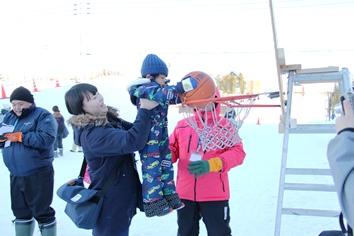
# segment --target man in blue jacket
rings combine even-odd
[[[54,178],[53,161],[54,149],[53,147],[57,129],[55,120],[50,112],[35,105],[33,96],[29,90],[21,86],[15,89],[11,94],[10,99],[13,109],[5,115],[2,126],[11,127],[12,132],[7,132],[2,135],[2,153],[4,162],[10,173],[10,181],[11,203],[12,210],[15,217],[14,221],[16,236],[33,236],[36,219],[40,230],[43,236],[56,236],[56,225],[55,210],[51,207],[53,196]]]

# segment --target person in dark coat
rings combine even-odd
[[[11,106],[7,104],[3,104],[3,107],[0,112],[0,123],[2,122],[5,115],[7,113],[11,110]]]
[[[132,123],[126,121],[120,118],[117,109],[105,105],[103,96],[99,93],[97,88],[90,84],[83,83],[72,86],[65,94],[65,101],[68,112],[74,116],[69,119],[69,123],[73,126],[75,143],[82,147],[89,169],[89,175],[91,180],[90,189],[101,189],[109,176],[111,171],[120,160],[124,159],[116,175],[116,179],[111,187],[107,191],[99,217],[98,221],[93,230],[93,236],[106,236],[110,235],[119,236],[128,236],[130,224],[133,217],[136,213],[137,208],[142,209],[141,184],[136,167],[134,153],[144,147],[147,141],[150,129],[151,110],[159,104],[145,99],[141,99],[141,109],[138,110],[136,120]]]
[[[15,89],[11,94],[10,98],[13,108],[4,118],[2,125],[13,126],[13,132],[1,135],[6,139],[2,154],[4,162],[10,173],[10,187],[11,205],[12,211],[15,217],[14,223],[16,236],[32,236],[34,232],[35,222],[36,220],[43,236],[56,236],[57,228],[56,224],[55,211],[51,206],[53,198],[54,178],[53,159],[54,151],[53,147],[56,135],[56,122],[51,113],[45,109],[36,106],[33,96],[29,90],[21,86]]]
[[[63,156],[63,135],[65,127],[65,120],[60,111],[58,106],[53,106],[52,110],[53,112],[53,116],[55,119],[57,123],[57,132],[56,139],[54,145],[54,157]],[[59,149],[59,153],[58,151]]]

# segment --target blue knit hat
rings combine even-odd
[[[168,69],[164,61],[161,60],[157,55],[153,54],[148,54],[145,58],[142,64],[141,71],[141,76],[144,77],[148,74],[152,75],[157,74],[162,74],[168,76]]]

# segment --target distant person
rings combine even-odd
[[[204,151],[197,132],[189,125],[189,121],[186,118],[179,121],[176,126],[170,137],[169,143],[172,154],[172,160],[174,163],[178,161],[177,185],[177,192],[186,206],[177,212],[178,236],[198,236],[200,227],[198,222],[202,219],[206,227],[208,236],[231,236],[230,217],[230,207],[229,203],[230,195],[230,190],[228,172],[232,169],[242,164],[246,155],[241,141],[234,144],[232,147],[218,148],[214,150]],[[217,117],[214,117],[213,111],[209,111],[195,110],[195,114],[192,118],[204,123],[210,127],[214,125],[214,120],[217,119],[222,122],[220,115],[220,104],[215,105]],[[217,89],[215,95],[220,96]],[[199,119],[206,119],[202,121]]]
[[[76,152],[76,149],[78,149],[78,153],[81,153],[82,151],[82,147],[78,145],[75,144],[75,135],[74,137],[75,133],[74,133],[73,137],[74,141],[73,139],[72,150],[71,148],[70,152]]]
[[[226,110],[224,117],[228,119],[232,119],[235,120],[236,118],[236,112],[234,108],[231,108],[227,107]]]
[[[237,115],[235,109],[236,108],[231,108],[227,107],[226,110],[225,115],[224,113],[224,118],[228,119],[239,129],[240,129],[243,123],[243,121],[239,119],[237,120],[236,121]]]
[[[327,156],[332,175],[337,192],[341,209],[346,220],[350,227],[354,229],[354,147],[354,119],[353,108],[348,100],[344,100],[343,103],[345,114],[336,119],[336,130],[337,134],[329,143],[327,149]]]
[[[5,146],[2,150],[3,160],[10,173],[10,186],[11,208],[15,218],[14,222],[15,236],[33,236],[35,225],[35,221],[37,221],[42,236],[56,236],[57,231],[55,211],[51,206],[53,198],[54,179],[53,158],[54,153],[53,148],[57,130],[56,122],[51,113],[45,109],[36,106],[33,96],[29,90],[21,86],[15,89],[10,96],[13,109],[4,117],[3,124],[9,125],[13,125],[13,132],[2,135],[6,138]]]
[[[0,116],[0,123],[2,122],[5,115],[7,113],[10,111],[11,111],[11,105],[7,104],[3,104],[3,108],[1,109]]]
[[[68,120],[74,130],[75,143],[83,148],[85,158],[89,167],[89,175],[91,183],[88,188],[100,190],[108,178],[111,171],[118,163],[121,163],[115,179],[105,195],[102,208],[96,224],[93,230],[92,234],[96,236],[128,236],[131,222],[136,213],[137,208],[142,209],[142,205],[141,182],[136,167],[135,152],[142,149],[146,143],[151,128],[150,121],[152,113],[151,110],[159,104],[145,99],[141,99],[141,106],[137,113],[135,121],[131,123],[124,120],[119,116],[118,110],[112,107],[106,106],[103,96],[99,93],[97,88],[93,85],[85,83],[81,83],[75,85],[68,90],[65,95],[65,102],[69,113],[74,115]]]
[[[332,120],[334,120],[336,117],[335,113],[333,111],[331,116]]]
[[[169,105],[174,104],[181,103],[180,94],[192,90],[196,87],[197,83],[196,79],[188,77],[172,86],[166,84],[168,73],[168,69],[164,61],[154,54],[148,54],[145,58],[142,64],[141,71],[142,78],[139,78],[128,85],[128,89],[132,103],[140,109],[140,99],[145,98],[160,103],[157,107],[152,110],[152,115],[150,120],[151,128],[148,139],[144,148],[139,151],[142,168],[143,192],[144,210],[147,217],[160,216],[166,215],[173,210],[177,210],[184,207],[176,191],[174,179],[174,175],[173,166],[171,160],[171,152],[169,148],[168,135],[168,120],[167,118]]]
[[[53,106],[52,110],[53,112],[53,116],[55,119],[57,123],[57,132],[56,139],[54,145],[54,157],[63,156],[63,135],[65,127],[65,120],[60,111],[58,107],[59,106]]]

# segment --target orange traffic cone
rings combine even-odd
[[[38,92],[39,91],[36,86],[35,80],[33,78],[33,92]]]
[[[258,116],[257,125],[260,125],[260,118]]]
[[[1,85],[1,91],[2,95],[1,98],[3,99],[8,97],[6,95],[5,92],[3,85]]]
[[[77,77],[75,75],[75,83],[79,83],[79,81]]]
[[[58,79],[56,79],[56,86],[54,87],[60,87]]]

